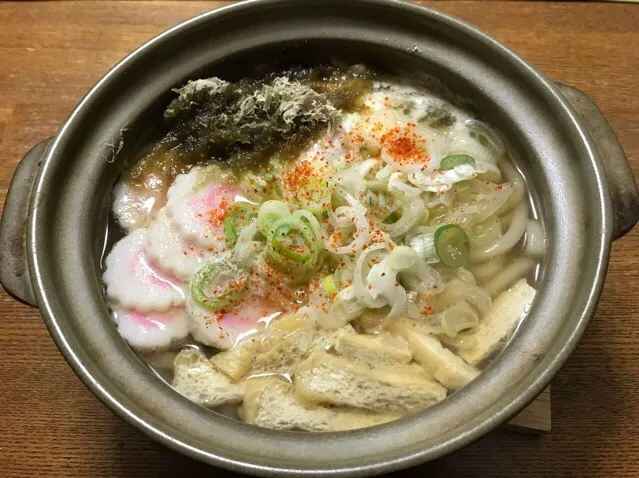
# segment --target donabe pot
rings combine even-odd
[[[172,29],[145,44],[110,71],[81,102],[54,138],[33,148],[20,163],[9,190],[0,228],[1,282],[17,298],[39,308],[58,347],[83,382],[116,413],[143,432],[171,448],[212,465],[258,475],[365,476],[399,469],[437,458],[475,440],[513,416],[540,393],[572,352],[594,311],[605,278],[611,241],[628,231],[639,218],[638,190],[626,159],[610,127],[592,101],[580,91],[552,83],[506,47],[466,23],[436,11],[390,0],[278,0],[243,2],[199,16]],[[414,76],[431,75],[457,94],[470,100],[477,115],[501,128],[520,158],[517,164],[529,182],[533,200],[547,234],[547,255],[543,262],[538,294],[530,313],[506,349],[476,380],[429,410],[380,426],[343,433],[275,432],[234,421],[189,402],[151,372],[120,337],[110,317],[100,281],[100,257],[111,200],[110,191],[122,170],[144,143],[171,97],[170,90],[192,79],[215,75],[232,80],[283,64],[314,63],[330,57]]]

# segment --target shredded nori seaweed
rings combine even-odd
[[[215,78],[190,82],[184,87],[177,90],[179,97],[171,102],[164,115],[172,129],[162,142],[190,154],[198,154],[221,160],[230,160],[254,155],[284,144],[295,144],[308,138],[321,127],[331,127],[338,115],[338,111],[329,101],[326,96],[297,81],[292,81],[285,77],[278,77],[265,84],[251,80],[243,80],[236,83],[231,83]]]
[[[282,160],[295,156],[322,132],[330,128],[342,111],[354,111],[362,105],[364,96],[372,87],[372,75],[359,67],[354,71],[332,66],[318,66],[309,68],[298,67],[282,72],[270,74],[258,79],[246,78],[233,83],[215,77],[191,81],[175,91],[178,95],[165,110],[164,115],[167,131],[152,152],[140,159],[125,175],[130,184],[142,184],[150,174],[171,180],[175,175],[188,170],[192,165],[214,160],[227,164],[237,173],[248,170],[260,170],[269,159],[278,158]]]

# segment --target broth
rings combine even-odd
[[[373,74],[360,65],[346,69],[327,67],[297,69],[232,84],[216,78],[189,82],[166,110],[167,133],[123,175],[114,192],[114,206],[102,257],[106,294],[120,333],[157,375],[193,401],[231,417],[265,427],[290,430],[331,431],[373,426],[430,406],[471,381],[501,351],[529,309],[534,297],[539,264],[545,252],[545,238],[521,173],[516,169],[506,140],[494,128],[417,84]]]

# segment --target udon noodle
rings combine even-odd
[[[431,406],[476,378],[482,368],[499,353],[531,306],[535,294],[534,283],[538,262],[546,252],[543,225],[533,217],[524,179],[511,161],[511,150],[497,130],[425,88],[396,78],[377,76],[358,65],[347,70],[329,67],[302,69],[232,83],[216,78],[191,81],[181,88],[165,112],[166,129],[151,151],[124,173],[114,192],[114,215],[125,233],[108,253],[103,279],[119,334],[164,378],[188,399],[256,425],[284,430],[335,431],[376,425]]]

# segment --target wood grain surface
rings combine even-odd
[[[537,437],[500,429],[465,449],[440,460],[402,473],[396,476],[497,477],[538,476],[613,477],[639,476],[639,442],[636,427],[639,411],[639,232],[632,232],[614,244],[606,285],[596,314],[578,349],[553,382],[553,431]],[[59,355],[36,309],[21,305],[0,291],[0,477],[105,477],[234,476],[183,457],[155,444],[118,419],[91,395]],[[225,2],[149,1],[87,2],[0,2],[0,204],[4,199],[14,168],[24,153],[37,142],[51,136],[88,89],[125,54],[166,28]],[[523,55],[549,77],[581,89],[594,98],[615,129],[635,172],[639,174],[639,7],[629,4],[546,2],[440,1],[427,3],[478,25]]]

